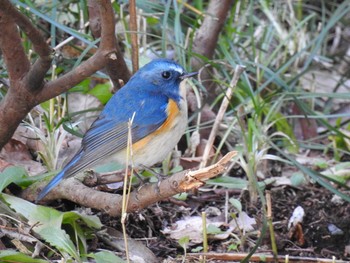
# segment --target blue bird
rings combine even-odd
[[[36,202],[40,201],[57,185],[64,179],[75,175],[87,169],[103,163],[116,162],[122,165],[126,165],[126,151],[128,136],[128,122],[133,118],[131,129],[133,160],[134,166],[151,166],[165,159],[167,155],[177,144],[184,132],[187,124],[187,111],[186,92],[182,81],[197,74],[197,72],[187,73],[182,66],[168,59],[156,59],[145,65],[117,92],[113,95],[100,114],[83,137],[80,149],[68,163],[45,187],[37,197]]]

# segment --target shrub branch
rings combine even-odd
[[[96,1],[98,7],[101,24],[101,38],[99,47],[97,51],[94,55],[77,67],[56,79],[52,81],[45,82],[45,76],[51,65],[52,57],[52,52],[50,47],[46,43],[40,32],[34,26],[20,11],[13,6],[9,0],[1,0],[0,5],[0,48],[2,52],[9,76],[10,82],[10,87],[5,97],[0,103],[0,149],[7,143],[22,120],[33,107],[64,92],[107,65],[113,64],[118,68],[119,72],[128,72],[124,59],[117,47],[115,34],[114,13],[110,1],[106,0],[102,0]],[[31,65],[22,46],[19,30],[17,26],[25,33],[32,42],[34,50],[39,57],[33,65]],[[129,79],[130,73],[119,76],[125,82]]]

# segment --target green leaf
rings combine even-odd
[[[39,105],[47,112],[49,112],[50,106],[50,100],[48,100],[43,102]]]
[[[229,201],[232,205],[235,209],[236,208],[239,213],[242,212],[242,206],[241,202],[237,199],[233,198],[230,198]]]
[[[290,180],[292,185],[297,187],[302,185],[306,183],[307,183],[307,182],[303,173],[301,172],[296,172],[294,173],[293,173]]]
[[[98,218],[95,216],[82,215],[77,212],[60,212],[54,209],[34,204],[22,199],[5,194],[1,194],[2,198],[10,205],[10,207],[27,219],[29,224],[33,226],[33,230],[38,234],[46,241],[57,248],[62,252],[67,253],[78,261],[80,258],[79,254],[69,235],[65,231],[61,229],[62,224],[70,224],[75,231],[81,232],[80,228],[75,228],[77,220],[81,220],[86,223],[89,227],[100,228],[101,224]],[[78,233],[80,240],[84,245],[85,242],[85,238]]]
[[[88,256],[95,259],[96,261],[96,263],[125,263],[125,261],[110,251],[102,251],[97,253],[91,254],[88,255]]]
[[[106,104],[113,94],[110,91],[110,85],[108,82],[103,84],[98,84],[92,89],[87,93],[94,96],[99,100],[100,100],[102,104]]]
[[[202,246],[199,246],[190,250],[192,251],[190,252],[197,253],[203,250],[203,247]]]
[[[213,235],[225,233],[218,227],[214,225],[210,224],[207,227],[207,234],[211,234]]]
[[[187,244],[188,244],[190,239],[189,240],[189,236],[183,236],[185,237],[181,237],[178,241],[178,242],[180,245],[181,246],[184,248],[186,248]]]
[[[184,201],[187,200],[188,194],[189,193],[183,192],[185,193],[180,193],[173,196],[175,198],[178,200]]]
[[[40,259],[36,259],[22,253],[12,250],[3,250],[1,251],[0,252],[0,261],[3,262],[13,262],[32,263],[47,263],[47,261],[45,260]]]
[[[121,169],[125,169],[125,167],[115,162],[110,162],[112,163],[109,163],[98,165],[94,168],[94,171],[98,173],[104,173],[116,171]]]
[[[85,94],[89,92],[90,86],[90,82],[91,82],[89,78],[88,78],[84,80],[69,90],[71,92],[81,92]]]
[[[1,193],[10,183],[16,182],[20,182],[23,178],[27,178],[28,176],[26,170],[22,167],[11,166],[7,168],[1,173],[0,174],[0,189]]]
[[[214,185],[221,186],[232,189],[242,189],[247,187],[248,183],[248,181],[244,179],[237,178],[225,176],[221,176],[214,179],[208,180],[207,183],[209,185]]]
[[[170,170],[170,174],[175,174],[175,173],[183,171],[183,167],[179,165],[174,167]]]
[[[322,160],[317,160],[315,163],[316,166],[321,169],[325,169],[328,168],[328,165],[326,161]]]
[[[227,249],[228,252],[233,250],[236,251],[237,251],[238,247],[239,244],[237,243],[233,243],[229,245]]]
[[[61,223],[67,223],[71,224],[79,219],[83,221],[88,226],[96,229],[100,229],[102,226],[102,225],[99,219],[96,215],[87,215],[81,214],[75,211],[69,211],[71,212],[67,212],[63,213],[63,222]]]

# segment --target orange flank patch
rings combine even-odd
[[[153,138],[153,137],[166,132],[170,130],[172,127],[175,119],[179,113],[179,109],[177,104],[174,100],[170,99],[169,100],[169,101],[167,109],[167,114],[168,116],[164,123],[154,132],[144,138],[133,144],[133,151],[136,152],[144,148]]]
[[[159,134],[167,131],[171,129],[174,123],[175,119],[179,113],[179,109],[177,103],[173,100],[170,99],[168,105],[167,110],[167,114],[168,116],[163,125],[158,128],[153,134]]]

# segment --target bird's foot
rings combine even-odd
[[[156,176],[158,180],[157,184],[156,189],[155,189],[158,195],[160,195],[160,185],[163,180],[167,178],[167,176],[163,174],[157,172],[150,168],[143,165],[142,166],[143,169],[148,171]]]

